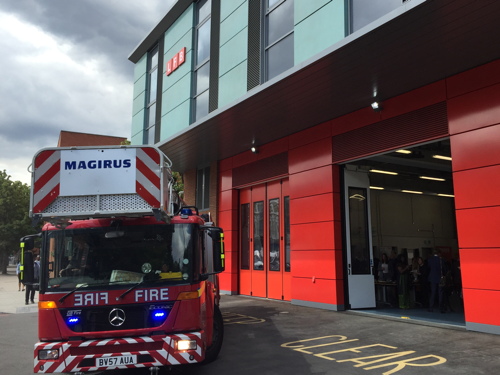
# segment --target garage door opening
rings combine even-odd
[[[381,155],[350,162],[344,165],[344,187],[346,222],[346,234],[348,289],[347,293],[351,308],[373,309],[373,313],[408,317],[415,319],[444,322],[461,325],[465,325],[456,224],[450,148],[448,139],[398,150]],[[443,275],[447,276],[447,284],[439,290],[433,305],[429,306],[432,292],[428,279],[429,261],[436,251],[441,254]],[[371,267],[366,273],[361,265],[367,265],[368,260]],[[439,306],[439,291],[442,298]]]

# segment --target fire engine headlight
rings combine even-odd
[[[38,351],[38,356],[39,360],[54,360],[59,358],[59,350],[57,349],[44,349]]]
[[[178,340],[177,343],[177,349],[178,351],[191,350],[196,350],[197,348],[197,344],[195,340]]]

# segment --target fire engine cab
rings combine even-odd
[[[40,150],[33,159],[30,216],[36,221],[42,220],[44,224],[40,234],[21,238],[25,282],[33,282],[33,249],[35,239],[40,242],[40,262],[38,330],[39,338],[34,351],[34,373],[73,373],[132,368],[149,368],[152,373],[157,373],[160,367],[213,361],[220,351],[223,337],[223,324],[219,304],[218,274],[224,270],[223,230],[203,220],[196,207],[183,207],[174,201],[172,191],[171,162],[157,148],[147,146],[53,148]]]

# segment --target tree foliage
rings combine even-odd
[[[18,181],[11,181],[9,176],[5,170],[0,172],[0,270],[4,275],[7,271],[8,261],[9,256],[17,254],[19,247],[19,242],[20,238],[26,235],[36,233],[37,230],[31,226],[31,221],[29,217],[29,209],[30,189],[28,185]]]

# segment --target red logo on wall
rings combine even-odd
[[[167,62],[166,69],[166,73],[167,77],[169,75],[185,62],[185,58],[186,48],[184,47],[171,59]]]

